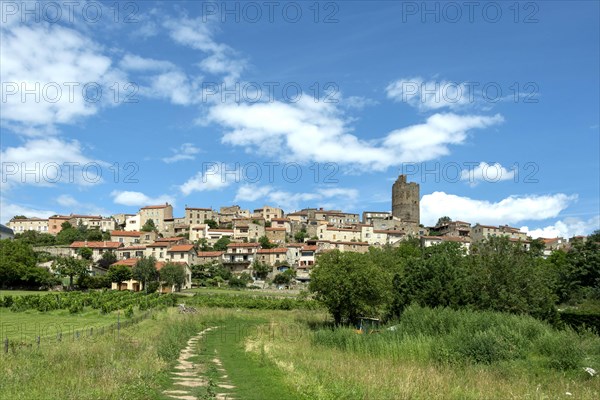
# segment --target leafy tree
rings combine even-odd
[[[0,241],[0,280],[2,287],[15,285],[19,285],[27,281],[31,270],[36,267],[36,256],[31,246],[23,242],[16,240],[5,239]]]
[[[224,236],[217,240],[213,247],[215,251],[226,251],[227,247],[231,242],[230,238],[225,236]]]
[[[29,230],[24,232],[15,234],[15,240],[19,240],[25,243],[30,244],[34,246],[50,246],[55,244],[56,240],[55,236],[47,233],[42,233],[33,230]]]
[[[218,228],[218,224],[215,220],[211,219],[208,219],[204,220],[204,223],[208,225],[210,229],[214,229]]]
[[[229,280],[228,279],[228,284],[230,287],[239,288],[246,288],[249,283],[253,281],[250,275],[245,272],[241,274],[236,276],[231,276]]]
[[[73,227],[67,220],[61,225],[62,229],[56,236],[56,244],[70,244],[76,241],[81,241],[85,239],[85,234],[78,229]]]
[[[148,219],[144,224],[141,229],[141,231],[147,232],[156,231],[157,229],[153,220],[152,219]]]
[[[24,215],[16,215],[11,219],[26,219],[28,218]]]
[[[446,242],[424,249],[422,258],[410,258],[405,267],[404,274],[395,275],[393,281],[394,289],[393,294],[392,315],[399,316],[404,308],[414,302],[426,307],[450,307],[457,308],[468,304],[470,299],[467,284],[467,270],[464,265],[465,253],[459,243]]]
[[[507,312],[517,314],[526,313],[542,319],[552,320],[557,317],[554,305],[556,298],[551,288],[550,279],[551,273],[542,262],[528,254],[520,243],[516,244],[511,242],[505,237],[493,237],[488,240],[471,247],[471,254],[466,260],[469,279],[466,286],[470,288],[472,298],[471,302],[475,308]]]
[[[82,258],[87,260],[91,260],[93,253],[92,249],[91,249],[87,247],[80,247],[77,252]]]
[[[267,276],[272,270],[272,267],[264,263],[257,260],[255,260],[252,265],[252,267],[256,277],[260,279],[264,280]]]
[[[208,241],[206,238],[201,238],[197,241],[196,246],[198,247],[199,251],[210,251],[212,248],[209,246]]]
[[[126,266],[122,265],[111,265],[108,271],[107,275],[111,282],[116,282],[119,291],[122,282],[132,279],[132,272],[130,268]]]
[[[444,225],[450,222],[452,222],[452,219],[448,216],[444,216],[440,218],[439,218],[437,222],[436,226],[439,226]]]
[[[390,293],[390,284],[389,276],[365,254],[347,252],[343,253],[336,250],[322,254],[318,257],[317,262],[311,273],[310,291],[315,292],[315,298],[324,304],[332,315],[336,324],[355,322],[359,316],[364,315],[370,316],[380,314],[389,299]]]
[[[132,277],[136,280],[142,283],[143,290],[147,290],[147,283],[153,281],[157,281],[159,277],[159,274],[156,268],[156,260],[153,256],[147,257],[149,258],[143,257],[137,261],[132,270]]]
[[[258,240],[258,241],[263,249],[268,249],[275,248],[277,245],[270,242],[267,236],[261,236]]]
[[[291,281],[291,280],[290,276],[285,274],[286,273],[277,273],[273,279],[273,283],[279,285],[288,285]]]
[[[89,262],[84,259],[78,259],[71,257],[59,257],[53,262],[53,267],[59,276],[64,277],[69,277],[69,288],[72,289],[73,287],[73,278],[76,276],[87,275]]]
[[[297,241],[295,242],[301,243],[305,241],[305,240],[308,236],[306,229],[306,228],[303,227],[301,230],[295,233],[294,238]]]
[[[180,291],[182,286],[185,284],[186,276],[185,271],[183,265],[167,262],[166,265],[161,268],[160,273],[160,279],[166,286],[171,287],[175,285],[176,291]]]
[[[102,241],[103,239],[103,233],[99,230],[97,229],[87,230],[86,240],[91,241]]]
[[[104,269],[109,269],[110,265],[111,265],[117,261],[117,257],[115,253],[112,251],[106,251],[102,254],[102,258],[98,261],[99,268],[100,267]]]

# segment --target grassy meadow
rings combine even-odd
[[[209,326],[219,327],[206,334],[196,348],[195,361],[204,366],[197,371],[212,380],[216,373],[210,360],[218,356],[233,388],[226,391],[238,399],[548,399],[562,398],[595,399],[600,397],[600,378],[590,376],[582,367],[600,368],[600,337],[588,333],[578,334],[571,331],[558,331],[546,324],[532,318],[489,312],[458,311],[409,307],[401,320],[382,328],[378,333],[359,335],[349,328],[333,328],[329,317],[323,309],[270,310],[223,308],[199,308],[197,314],[179,314],[175,308],[155,312],[153,317],[122,330],[120,337],[105,335],[86,341],[72,341],[0,355],[0,398],[16,399],[168,399],[163,391],[173,389],[171,375],[180,352],[189,338]],[[219,388],[197,387],[192,392],[199,399],[216,398]]]

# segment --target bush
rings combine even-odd
[[[131,305],[127,307],[125,311],[125,317],[128,318],[132,318],[134,314],[134,311],[132,306]]]
[[[537,350],[543,355],[547,357],[547,365],[551,368],[561,370],[573,369],[578,367],[582,362],[584,355],[579,343],[579,338],[573,331],[564,331],[562,332],[555,332],[547,334],[541,337],[537,345]]]

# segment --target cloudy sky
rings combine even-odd
[[[471,7],[459,2],[275,2],[129,1],[121,2],[3,2],[1,19],[1,153],[2,171],[1,222],[17,214],[42,217],[58,213],[134,213],[143,205],[171,202],[178,217],[186,206],[211,207],[233,204],[252,209],[267,204],[290,210],[319,206],[357,212],[391,209],[391,186],[400,172],[421,185],[421,221],[428,226],[444,215],[473,223],[506,224],[525,228],[535,236],[587,234],[599,227],[599,108],[599,2],[479,2]]]

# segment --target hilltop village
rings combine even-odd
[[[87,236],[88,240],[75,240],[68,244],[37,248],[56,256],[82,258],[82,249],[89,249],[90,271],[93,275],[106,273],[108,267],[99,263],[106,252],[112,252],[116,261],[110,265],[133,267],[140,259],[154,257],[158,271],[167,263],[181,264],[187,273],[183,288],[191,288],[192,266],[207,264],[221,264],[233,274],[248,273],[251,277],[257,262],[270,268],[269,276],[290,269],[294,271],[295,281],[309,282],[311,270],[319,253],[337,249],[342,252],[367,252],[370,246],[393,246],[407,239],[419,240],[424,247],[447,241],[458,242],[468,252],[472,243],[496,236],[507,236],[509,240],[518,242],[528,249],[532,239],[517,228],[507,226],[491,226],[453,220],[442,216],[434,227],[425,227],[420,222],[420,189],[417,183],[407,181],[405,175],[400,175],[392,187],[392,211],[364,211],[361,215],[340,210],[325,210],[321,208],[307,208],[285,214],[281,208],[266,206],[251,211],[235,205],[220,207],[218,211],[211,208],[185,206],[185,216],[174,217],[172,204],[146,205],[135,214],[118,213],[107,217],[90,215],[55,215],[46,219],[15,216],[2,231],[2,238],[30,231],[58,236],[67,227],[78,227],[96,234]],[[543,239],[547,254],[569,244],[562,238]],[[123,289],[138,291],[141,286],[134,279],[123,283]]]

